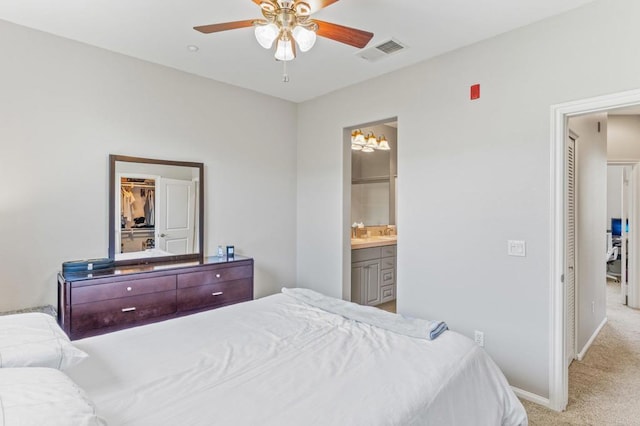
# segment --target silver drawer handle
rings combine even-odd
[[[212,293],[212,296],[218,296],[223,294],[223,292],[216,292]]]
[[[132,287],[127,287],[126,290],[128,291],[132,291]]]
[[[124,308],[120,310],[123,312],[131,312],[136,310],[136,307],[128,307],[130,308]]]
[[[216,278],[220,278],[221,276],[221,274],[217,273],[216,276]]]

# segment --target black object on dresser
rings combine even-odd
[[[167,262],[142,265],[122,266],[111,269],[68,274],[58,273],[58,322],[72,340],[181,316],[253,299],[253,259],[235,255],[234,259],[210,257],[202,261],[182,262]]]

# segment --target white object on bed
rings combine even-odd
[[[86,361],[67,372],[88,394],[95,403],[99,414],[113,425],[207,425],[367,425],[527,425],[526,413],[498,368],[482,348],[458,333],[447,331],[434,340],[412,338],[321,310],[283,294],[268,297],[166,321],[75,341],[76,345],[91,355]]]
[[[87,357],[86,353],[73,346],[66,335],[52,316],[44,313],[22,313],[12,315],[0,316],[0,367],[48,367],[60,369],[65,369],[80,362]]]
[[[96,415],[94,405],[77,385],[63,373],[58,370],[49,368],[8,368],[0,370],[0,426],[94,426],[107,425],[104,421]]]
[[[330,297],[306,288],[283,288],[282,292],[301,301],[329,312],[337,314],[349,319],[369,324],[407,336],[432,340],[448,329],[447,325],[442,321],[433,321],[416,318],[410,318],[395,314],[370,306],[366,306]]]

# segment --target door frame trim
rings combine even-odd
[[[636,105],[640,104],[640,89],[623,92],[552,105],[550,109],[550,129],[551,135],[550,162],[550,249],[549,304],[550,308],[549,335],[549,407],[557,411],[564,411],[568,402],[568,367],[565,352],[566,326],[566,303],[562,278],[566,271],[565,258],[564,223],[566,212],[565,199],[565,139],[568,133],[568,117],[606,111],[611,109]]]
[[[640,305],[639,296],[639,275],[637,266],[640,257],[639,255],[640,245],[638,242],[639,233],[636,218],[640,212],[640,203],[638,199],[640,190],[639,186],[638,179],[633,179],[634,171],[639,164],[633,165],[630,181],[630,209],[631,213],[629,219],[629,232],[627,235],[630,240],[629,249],[626,254],[628,258],[627,276],[626,287],[626,305],[631,308],[637,309]]]
[[[620,304],[628,306],[629,290],[635,291],[635,286],[629,286],[629,275],[628,273],[629,267],[623,263],[624,268],[621,271],[620,284],[621,282],[621,289],[619,301]],[[627,197],[627,202],[631,211],[631,215],[625,216],[624,211],[624,201],[622,202],[621,209],[622,213],[621,218],[625,224],[625,219],[631,222],[631,218],[636,216],[638,212],[634,205],[633,197],[622,194],[622,201]],[[607,161],[607,166],[619,166],[624,167],[629,165],[632,169],[640,164],[640,159],[632,159],[628,160],[615,160]],[[627,257],[629,252],[633,253],[637,247],[626,247],[626,243],[629,239],[628,232],[621,246],[620,256],[623,258]],[[633,187],[632,182],[627,184],[627,178],[625,178],[625,172],[623,169],[622,178],[622,193],[626,191],[625,185],[631,186],[631,192],[633,195]],[[633,257],[628,259],[628,264],[635,266],[635,262]],[[635,226],[635,222],[632,222],[631,226]],[[635,239],[631,239],[632,245]]]

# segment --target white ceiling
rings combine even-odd
[[[12,22],[209,78],[296,102],[304,101],[525,25],[588,3],[594,0],[341,0],[313,14],[318,19],[373,32],[375,36],[367,47],[375,46],[393,37],[408,48],[376,62],[369,62],[357,56],[359,49],[320,37],[314,47],[288,64],[289,83],[282,83],[282,64],[274,60],[273,53],[259,46],[250,27],[206,35],[193,30],[194,26],[262,17],[258,6],[250,0],[56,0],[0,0],[0,19]],[[188,45],[197,45],[200,51],[193,53],[187,49]]]

